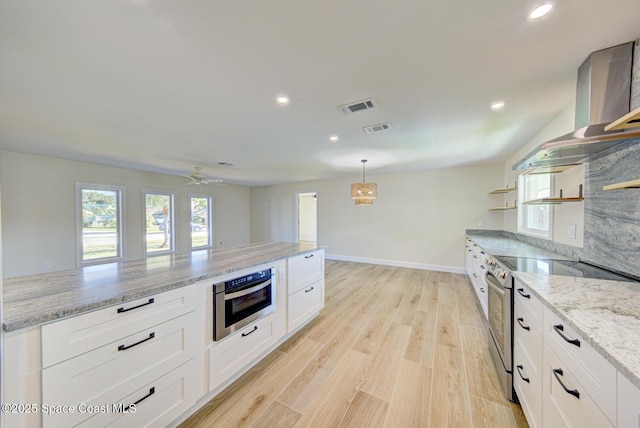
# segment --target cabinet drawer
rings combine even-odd
[[[196,298],[195,287],[183,287],[178,289],[139,299],[42,326],[42,363],[45,368],[57,363],[76,356],[151,327],[167,320],[195,310],[196,304]]]
[[[280,338],[278,333],[282,331],[276,327],[277,318],[272,314],[261,319],[247,326],[221,341],[216,343],[209,348],[209,391],[212,391],[257,358]]]
[[[324,277],[324,251],[321,250],[293,257],[288,259],[288,294],[291,294]]]
[[[194,358],[198,344],[201,340],[196,334],[197,329],[193,328],[196,313],[192,312],[91,351],[77,357],[47,368],[42,371],[42,402],[51,405],[66,405],[77,406],[81,403],[94,406],[99,406],[114,403],[175,368]],[[75,412],[48,416],[43,414],[43,421],[46,426],[72,426],[92,415]]]
[[[631,383],[625,376],[618,372],[618,398],[617,423],[618,428],[640,428],[640,389]]]
[[[196,369],[195,360],[191,360],[162,377],[146,385],[113,404],[115,405],[106,408],[111,412],[93,414],[91,418],[78,425],[79,428],[105,427],[109,426],[120,427],[165,427],[196,403]],[[131,404],[136,402],[135,411],[121,411]]]
[[[596,351],[568,325],[549,309],[544,307],[544,323],[545,327],[543,333],[544,341],[557,356],[582,386],[586,393],[590,395],[607,417],[612,421],[616,421],[616,369],[601,355]]]
[[[514,307],[516,318],[521,317],[525,318],[527,324],[536,329],[536,331],[540,333],[542,332],[543,319],[543,306],[539,299],[529,290],[529,288],[517,280],[514,281]]]
[[[527,352],[523,352],[520,342],[514,343],[514,371],[513,376],[515,389],[530,427],[534,428],[538,428],[542,427],[542,383],[543,379],[541,370],[542,366],[541,362],[537,365],[530,360]],[[540,337],[538,340],[540,359],[542,355],[542,342]]]
[[[288,331],[290,332],[294,330],[324,307],[324,278],[288,296],[288,301],[287,305],[288,313]]]
[[[526,321],[520,321],[516,320],[514,324],[514,346],[518,345],[526,356],[535,371],[539,373],[542,366],[542,338],[541,333],[537,332],[534,328],[527,325]],[[525,329],[529,326],[529,330]]]
[[[581,384],[560,357],[555,354],[545,343],[544,347],[543,388],[544,411],[543,424],[546,427],[560,428],[565,427],[609,428],[614,427],[600,409],[597,403]],[[571,394],[566,390],[575,392],[579,397]],[[553,372],[560,369],[562,374]],[[612,397],[615,403],[615,391]]]

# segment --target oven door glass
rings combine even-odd
[[[254,285],[247,289],[238,290],[225,295],[225,327],[229,327],[250,316],[268,307],[272,304],[272,281],[270,279],[257,285]]]

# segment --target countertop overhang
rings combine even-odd
[[[3,330],[9,332],[38,325],[173,289],[190,285],[200,281],[313,251],[322,247],[315,244],[276,242],[262,242],[228,248],[203,250],[183,254],[154,256],[141,260],[118,262],[84,267],[75,269],[38,274],[5,279],[3,285]]]

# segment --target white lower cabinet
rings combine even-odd
[[[287,267],[287,332],[291,333],[303,325],[317,314],[324,306],[324,250],[319,250],[309,254],[305,254],[289,259]]]
[[[167,423],[175,419],[195,404],[196,400],[196,374],[195,359],[190,361],[128,395],[110,407],[102,408],[87,408],[87,412],[93,416],[77,426],[81,428],[115,427],[165,427]]]
[[[521,289],[521,293],[516,293],[514,299],[514,367],[513,376],[515,389],[524,412],[531,427],[538,428],[542,426],[542,335],[540,331],[542,313],[542,309],[537,298],[524,286],[516,280],[514,288]],[[540,324],[536,324],[536,319],[540,319]]]
[[[545,343],[543,358],[544,362],[543,373],[543,426],[555,428],[572,427],[609,428],[614,426],[600,409],[598,405],[579,382],[563,361]]]
[[[324,306],[324,278],[304,288],[299,290],[288,296],[288,331],[291,332],[297,329],[321,310]]]
[[[219,342],[213,344],[208,350],[209,372],[209,391],[213,391],[265,352],[281,338],[281,330],[276,323],[278,317],[270,315],[245,327]]]
[[[618,398],[617,407],[617,424],[618,428],[640,428],[640,389],[630,382],[625,376],[618,372],[617,377],[618,384],[617,391]]]
[[[80,406],[111,406],[168,372],[192,359],[196,351],[198,339],[193,328],[195,321],[194,312],[190,313],[125,337],[73,358],[42,370],[42,403],[54,409],[58,406],[72,406],[78,411]],[[93,415],[79,411],[67,412],[63,411],[59,413],[43,414],[43,424],[48,427],[66,427],[78,424]]]

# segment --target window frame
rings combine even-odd
[[[117,262],[125,260],[125,248],[124,244],[126,236],[125,219],[125,214],[126,188],[122,186],[109,185],[83,182],[75,182],[75,188],[76,210],[76,263],[77,267],[81,267],[102,264]],[[87,260],[84,259],[83,218],[82,214],[83,204],[83,190],[112,191],[117,192],[116,205],[116,216],[118,225],[117,232],[117,251],[118,255],[114,257],[106,257]]]
[[[200,194],[191,194],[191,192],[188,196],[189,222],[188,225],[189,247],[191,251],[198,250],[209,249],[213,247],[213,241],[214,243],[213,234],[213,205],[214,199],[212,195]],[[194,247],[193,243],[191,225],[193,221],[193,216],[192,207],[191,203],[193,198],[200,198],[208,200],[207,213],[207,230],[208,244],[203,246],[198,246]]]
[[[149,257],[172,254],[176,253],[175,230],[176,221],[175,214],[175,207],[176,193],[171,191],[146,189],[142,189],[142,211],[143,251],[143,258],[145,259]],[[146,196],[151,195],[168,196],[170,205],[169,210],[170,227],[169,236],[170,247],[168,250],[158,251],[149,253],[147,245],[147,209]]]
[[[532,206],[524,203],[524,202],[530,199],[525,199],[526,195],[527,183],[526,184],[527,177],[538,174],[529,174],[525,173],[518,176],[518,210],[517,229],[518,233],[549,240],[553,240],[554,210],[554,204],[548,204],[549,210],[549,230],[541,232],[541,229],[535,229],[527,227],[528,213],[528,209]],[[552,173],[546,173],[549,175],[550,183],[550,196],[554,195],[555,185],[555,175]]]

